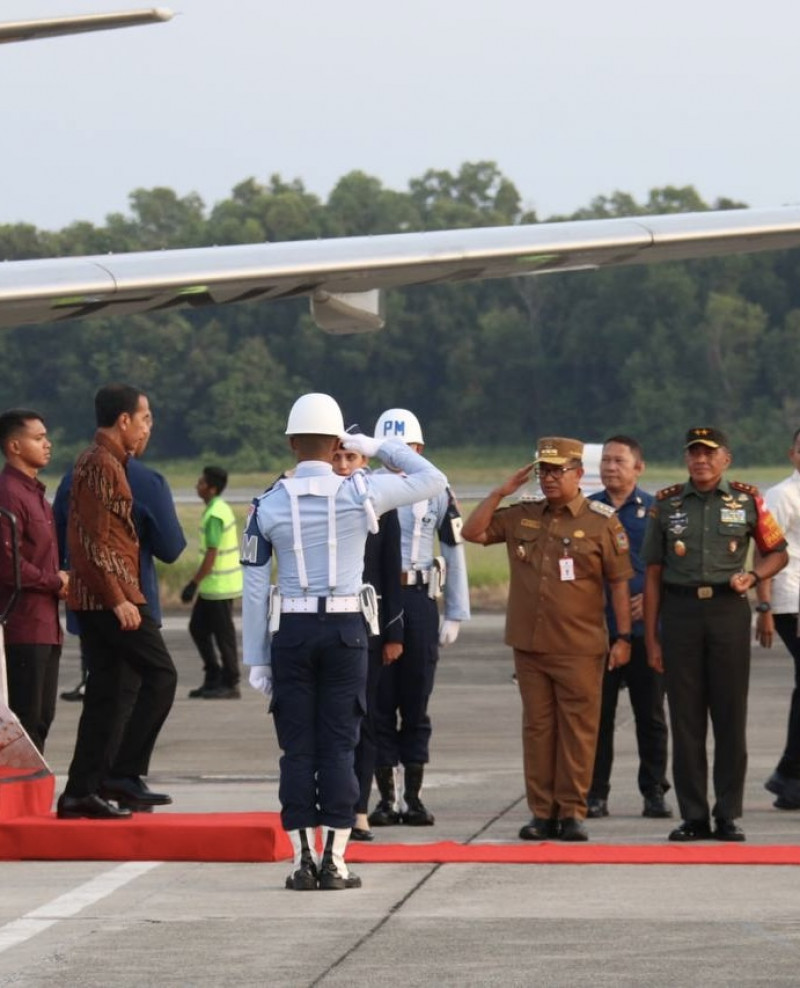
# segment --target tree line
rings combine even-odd
[[[160,459],[212,457],[238,469],[270,469],[285,458],[284,423],[290,403],[304,390],[328,391],[339,399],[347,418],[370,430],[381,410],[396,405],[416,411],[431,446],[532,445],[537,435],[560,432],[594,442],[619,431],[638,436],[651,460],[671,461],[680,455],[682,435],[690,425],[713,424],[729,431],[738,463],[760,464],[782,458],[800,418],[797,382],[800,369],[800,250],[608,270],[413,288],[388,294],[387,327],[380,333],[349,337],[329,337],[313,326],[304,300],[77,321],[0,332],[0,407],[31,406],[45,414],[64,463],[92,432],[92,396],[98,385],[120,379],[146,390],[157,416],[150,454]],[[196,193],[181,197],[166,187],[131,192],[129,215],[111,213],[102,227],[79,221],[55,232],[26,224],[0,225],[0,259],[16,259],[538,222],[510,180],[492,162],[465,163],[457,172],[430,170],[401,192],[385,188],[378,179],[357,171],[344,175],[324,202],[296,181],[246,179],[209,210]],[[654,189],[643,203],[624,193],[598,197],[573,215],[548,219],[584,219],[741,207],[727,198],[706,204],[692,187]]]

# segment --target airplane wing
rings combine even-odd
[[[66,35],[149,24],[171,20],[173,13],[165,8],[152,8],[145,10],[139,10],[105,14],[83,15],[0,23],[0,44]]]
[[[383,326],[382,291],[405,286],[588,269],[800,247],[800,206],[772,210],[740,210],[387,235],[40,260],[10,261],[0,264],[0,327],[53,322],[98,314],[114,315],[244,301],[309,297],[315,322],[326,331],[340,333],[376,330]]]

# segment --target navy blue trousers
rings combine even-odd
[[[668,731],[664,708],[664,684],[662,675],[648,666],[644,639],[640,636],[633,636],[630,664],[611,670],[606,668],[604,673],[601,715],[593,778],[588,798],[608,799],[610,789],[610,779],[613,760],[615,718],[620,690],[625,683],[634,713],[639,759],[638,786],[642,796],[649,796],[659,790],[666,792],[670,787],[666,777],[668,750]]]
[[[283,614],[279,629],[272,639],[273,694],[270,710],[273,715],[279,745],[281,749],[279,794],[283,827],[286,831],[322,825],[337,828],[352,827],[359,788],[354,769],[354,750],[358,741],[361,722],[366,709],[367,630],[361,613],[347,614]]]
[[[429,760],[429,745],[432,729],[427,709],[433,689],[438,655],[438,609],[436,603],[428,597],[427,586],[403,588],[404,628],[403,652],[399,659],[382,670],[378,685],[375,725],[378,749],[376,763],[378,767],[414,764],[426,764]]]

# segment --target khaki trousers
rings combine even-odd
[[[532,814],[543,819],[584,819],[586,815],[586,800],[592,778],[599,724],[605,655],[558,655],[528,652],[514,649],[514,662],[523,708],[522,733],[524,767],[527,801]]]

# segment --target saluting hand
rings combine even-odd
[[[521,487],[528,482],[534,467],[534,463],[532,462],[517,470],[505,482],[495,489],[495,493],[503,497],[509,496],[514,493]]]

